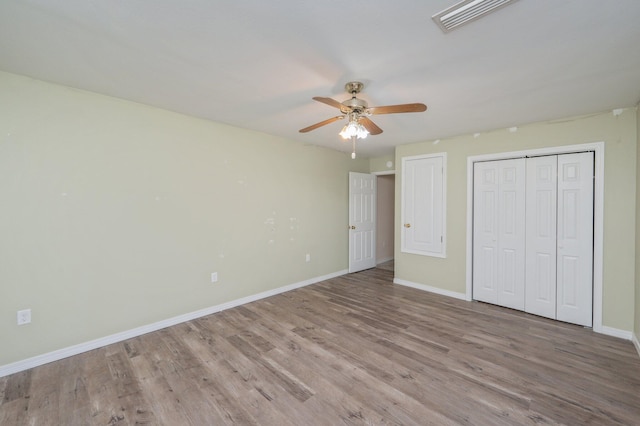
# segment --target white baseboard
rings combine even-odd
[[[635,333],[632,333],[632,341],[637,351],[639,356],[640,356],[640,340],[638,337]]]
[[[376,259],[376,263],[377,265],[388,262],[389,261],[394,260],[394,258],[393,256],[391,257],[380,259]]]
[[[85,352],[165,328],[228,309],[313,284],[339,276],[347,274],[347,269],[337,272],[277,288],[196,311],[188,313],[150,324],[79,344],[54,351],[9,364],[0,367],[0,377],[2,377]]]
[[[632,340],[632,335],[634,334],[630,331],[623,330],[605,326],[603,326],[598,330],[593,330],[603,334],[627,340]]]
[[[423,284],[416,283],[396,278],[394,278],[393,283],[425,291],[459,299],[466,300],[466,293],[461,293],[455,292]]]

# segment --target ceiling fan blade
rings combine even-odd
[[[360,116],[359,121],[367,130],[371,135],[376,135],[380,134],[384,131],[383,130],[367,117],[361,117]]]
[[[413,103],[409,104],[404,104],[387,106],[375,107],[370,107],[368,111],[372,114],[386,114],[399,113],[418,112],[422,112],[427,110],[427,106],[421,103]]]
[[[305,133],[311,131],[328,124],[332,123],[341,119],[344,118],[344,114],[340,116],[336,116],[320,122],[299,130],[300,133]]]
[[[312,99],[336,108],[340,109],[344,106],[341,103],[331,98],[321,97],[313,97]]]

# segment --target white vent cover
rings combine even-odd
[[[432,17],[438,26],[446,33],[462,25],[475,20],[500,8],[516,1],[517,0],[464,0],[451,7],[446,9]]]

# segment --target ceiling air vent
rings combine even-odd
[[[460,26],[475,20],[500,8],[518,0],[464,0],[447,9],[431,17],[441,29],[446,33]]]

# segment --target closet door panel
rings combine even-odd
[[[474,168],[474,239],[473,262],[473,299],[521,310],[524,309],[524,213],[525,163],[523,159],[475,163]]]
[[[474,230],[473,247],[473,298],[477,300],[495,304],[499,301],[497,297],[498,265],[498,201],[499,177],[498,162],[492,162],[474,163],[474,199],[473,226]]]
[[[527,158],[526,238],[526,248],[525,311],[533,314],[556,319],[556,254],[557,174],[557,156]]]
[[[499,167],[500,175],[499,186],[498,221],[498,304],[515,309],[524,310],[525,288],[525,158],[501,161]]]
[[[593,153],[568,154],[558,156],[558,198],[557,233],[557,319],[586,326],[592,326],[593,280],[593,172],[594,163]]]

